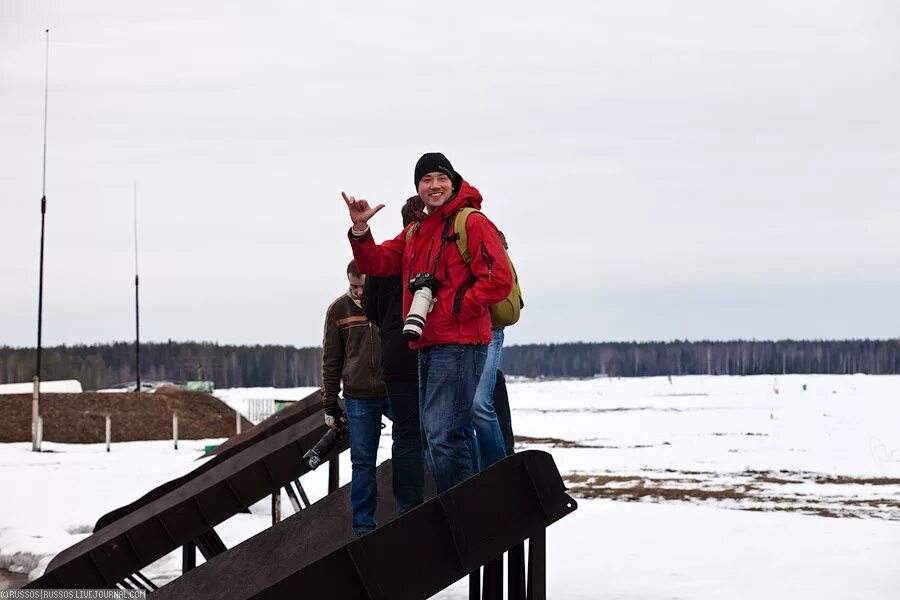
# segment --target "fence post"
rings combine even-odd
[[[40,388],[40,380],[38,375],[33,376],[33,391],[32,414],[32,451],[39,452],[41,451],[41,444],[39,432],[39,427],[40,415],[39,410]]]
[[[235,410],[236,418],[236,434],[238,435],[241,433],[242,429],[242,421],[240,412],[237,410]]]
[[[178,451],[178,424],[177,413],[173,411],[173,422],[172,420],[173,435],[174,449]]]
[[[106,451],[110,453],[111,439],[111,416],[107,413],[105,420],[105,429]]]
[[[43,419],[39,416],[37,419],[36,446],[37,450],[40,453],[42,444],[43,436]]]

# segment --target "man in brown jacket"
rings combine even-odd
[[[333,429],[349,422],[352,471],[351,488],[352,524],[355,535],[360,536],[375,528],[374,514],[377,503],[376,459],[381,430],[382,414],[393,420],[390,403],[382,380],[379,331],[368,319],[360,303],[366,278],[358,272],[355,261],[351,261],[346,269],[350,289],[328,307],[324,329],[321,390],[326,425]],[[347,416],[337,403],[342,386]]]

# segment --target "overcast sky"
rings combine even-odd
[[[895,0],[632,1],[470,2],[48,2],[0,0],[0,345],[34,345],[36,333],[43,121],[45,29],[50,28],[50,62],[44,344],[83,343],[133,339],[133,181],[137,181],[140,258],[142,339],[319,345],[325,307],[347,287],[343,269],[351,256],[341,190],[388,205],[371,223],[377,241],[399,232],[401,202],[413,192],[413,164],[424,151],[442,151],[485,198],[483,210],[507,233],[527,304],[520,323],[507,331],[507,343],[677,339],[897,337],[900,332],[900,8]]]

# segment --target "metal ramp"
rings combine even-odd
[[[283,411],[246,432],[231,444],[226,444],[214,458],[185,476],[163,485],[136,501],[101,518],[93,535],[63,551],[52,560],[43,576],[29,583],[25,588],[128,588],[153,590],[156,586],[139,571],[179,547],[185,547],[185,571],[193,567],[193,551],[198,547],[209,560],[226,549],[214,530],[215,526],[283,487],[297,486],[303,496],[298,478],[310,470],[301,457],[327,430],[315,404],[303,401],[287,414]],[[337,460],[329,460],[330,487],[337,488]],[[346,436],[327,458],[333,459],[348,446]]]
[[[393,600],[427,598],[469,573],[471,600],[501,600],[504,584],[503,553],[508,552],[507,580],[510,599],[539,600],[545,597],[545,527],[575,509],[550,455],[532,450],[508,458],[394,521],[390,460],[378,468],[379,498],[377,517],[382,526],[363,538],[355,539],[350,526],[349,485],[310,506],[298,478],[309,470],[301,456],[325,434],[316,393],[216,448],[211,459],[187,475],[156,488],[138,500],[100,518],[93,535],[55,556],[43,576],[24,587],[40,589],[69,588],[143,589],[163,598],[389,598]],[[213,527],[284,486],[297,514],[228,551]],[[140,570],[180,546],[184,548],[184,575],[159,589]],[[329,457],[329,491],[337,488],[337,455],[347,447],[346,437]],[[209,562],[196,568],[198,548]],[[527,571],[524,540],[528,540]]]
[[[483,591],[476,575],[470,579],[470,598],[502,599],[503,576],[502,553],[509,551],[508,598],[538,600],[546,597],[545,557],[545,528],[575,510],[576,503],[568,494],[551,456],[543,451],[528,451],[513,455],[361,538],[354,539],[349,526],[349,485],[195,569],[152,593],[155,600],[181,599],[240,600],[259,599],[424,600],[469,574],[475,574],[486,564]],[[389,483],[390,464],[379,466],[380,488]],[[523,544],[530,539],[527,575]]]
[[[321,397],[319,392],[315,391],[293,405],[271,416],[243,432],[229,438],[214,449],[204,454],[201,458],[213,457],[193,471],[179,478],[174,479],[155,488],[134,502],[114,510],[100,517],[94,527],[95,532],[134,511],[184,485],[204,472],[239,452],[272,435],[313,415],[318,414],[321,409]],[[50,567],[54,566],[52,561]]]

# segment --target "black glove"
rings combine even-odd
[[[324,418],[326,426],[332,429],[342,428],[346,426],[347,420],[345,413],[339,406],[335,405],[336,406],[331,406],[324,409]]]

